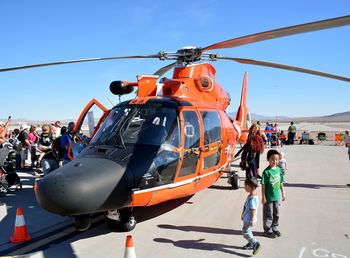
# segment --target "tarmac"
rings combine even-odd
[[[246,242],[241,233],[242,225],[240,218],[243,204],[247,195],[243,189],[244,172],[239,170],[241,178],[241,188],[235,191],[229,186],[225,175],[213,186],[187,198],[172,201],[151,207],[135,209],[135,216],[138,223],[133,232],[119,232],[109,228],[102,215],[96,215],[92,228],[84,232],[77,232],[71,224],[71,219],[46,212],[37,204],[33,190],[34,176],[27,172],[20,173],[24,188],[1,198],[0,215],[0,255],[28,257],[122,257],[124,253],[126,236],[132,234],[137,257],[158,258],[213,257],[252,257],[252,251],[241,249]],[[342,146],[327,146],[322,145],[297,145],[278,148],[286,154],[288,168],[285,179],[286,201],[281,204],[280,225],[281,237],[274,239],[263,237],[262,218],[262,208],[259,209],[258,222],[253,230],[255,237],[264,244],[256,257],[275,258],[302,258],[319,257],[350,258],[350,164],[346,148]],[[11,244],[8,239],[13,233],[17,207],[22,207],[28,231],[34,239],[23,244]],[[261,158],[261,169],[267,166],[266,151]],[[237,164],[231,168],[238,170]]]

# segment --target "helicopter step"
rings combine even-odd
[[[122,208],[124,209],[109,210],[107,215],[108,225],[112,228],[119,229],[125,232],[131,231],[136,227],[136,223],[137,223],[132,211],[132,208]]]

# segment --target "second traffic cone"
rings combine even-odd
[[[131,235],[128,235],[126,239],[125,250],[124,254],[124,258],[136,258],[136,255],[134,247],[133,240]]]
[[[17,208],[16,218],[14,232],[14,234],[11,238],[10,236],[10,241],[13,243],[18,243],[28,241],[32,239],[30,235],[28,234],[24,219],[23,212],[22,208]]]

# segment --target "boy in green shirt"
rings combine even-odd
[[[267,154],[267,158],[269,165],[263,172],[261,181],[262,189],[263,218],[264,234],[266,237],[273,238],[280,237],[281,233],[278,231],[279,219],[279,212],[280,200],[285,201],[285,192],[283,186],[284,179],[283,178],[283,174],[281,170],[278,166],[279,160],[279,152],[274,149],[270,149]]]

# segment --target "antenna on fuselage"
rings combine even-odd
[[[111,101],[109,97],[107,97],[107,99],[111,104],[113,108],[115,106],[112,101]]]

